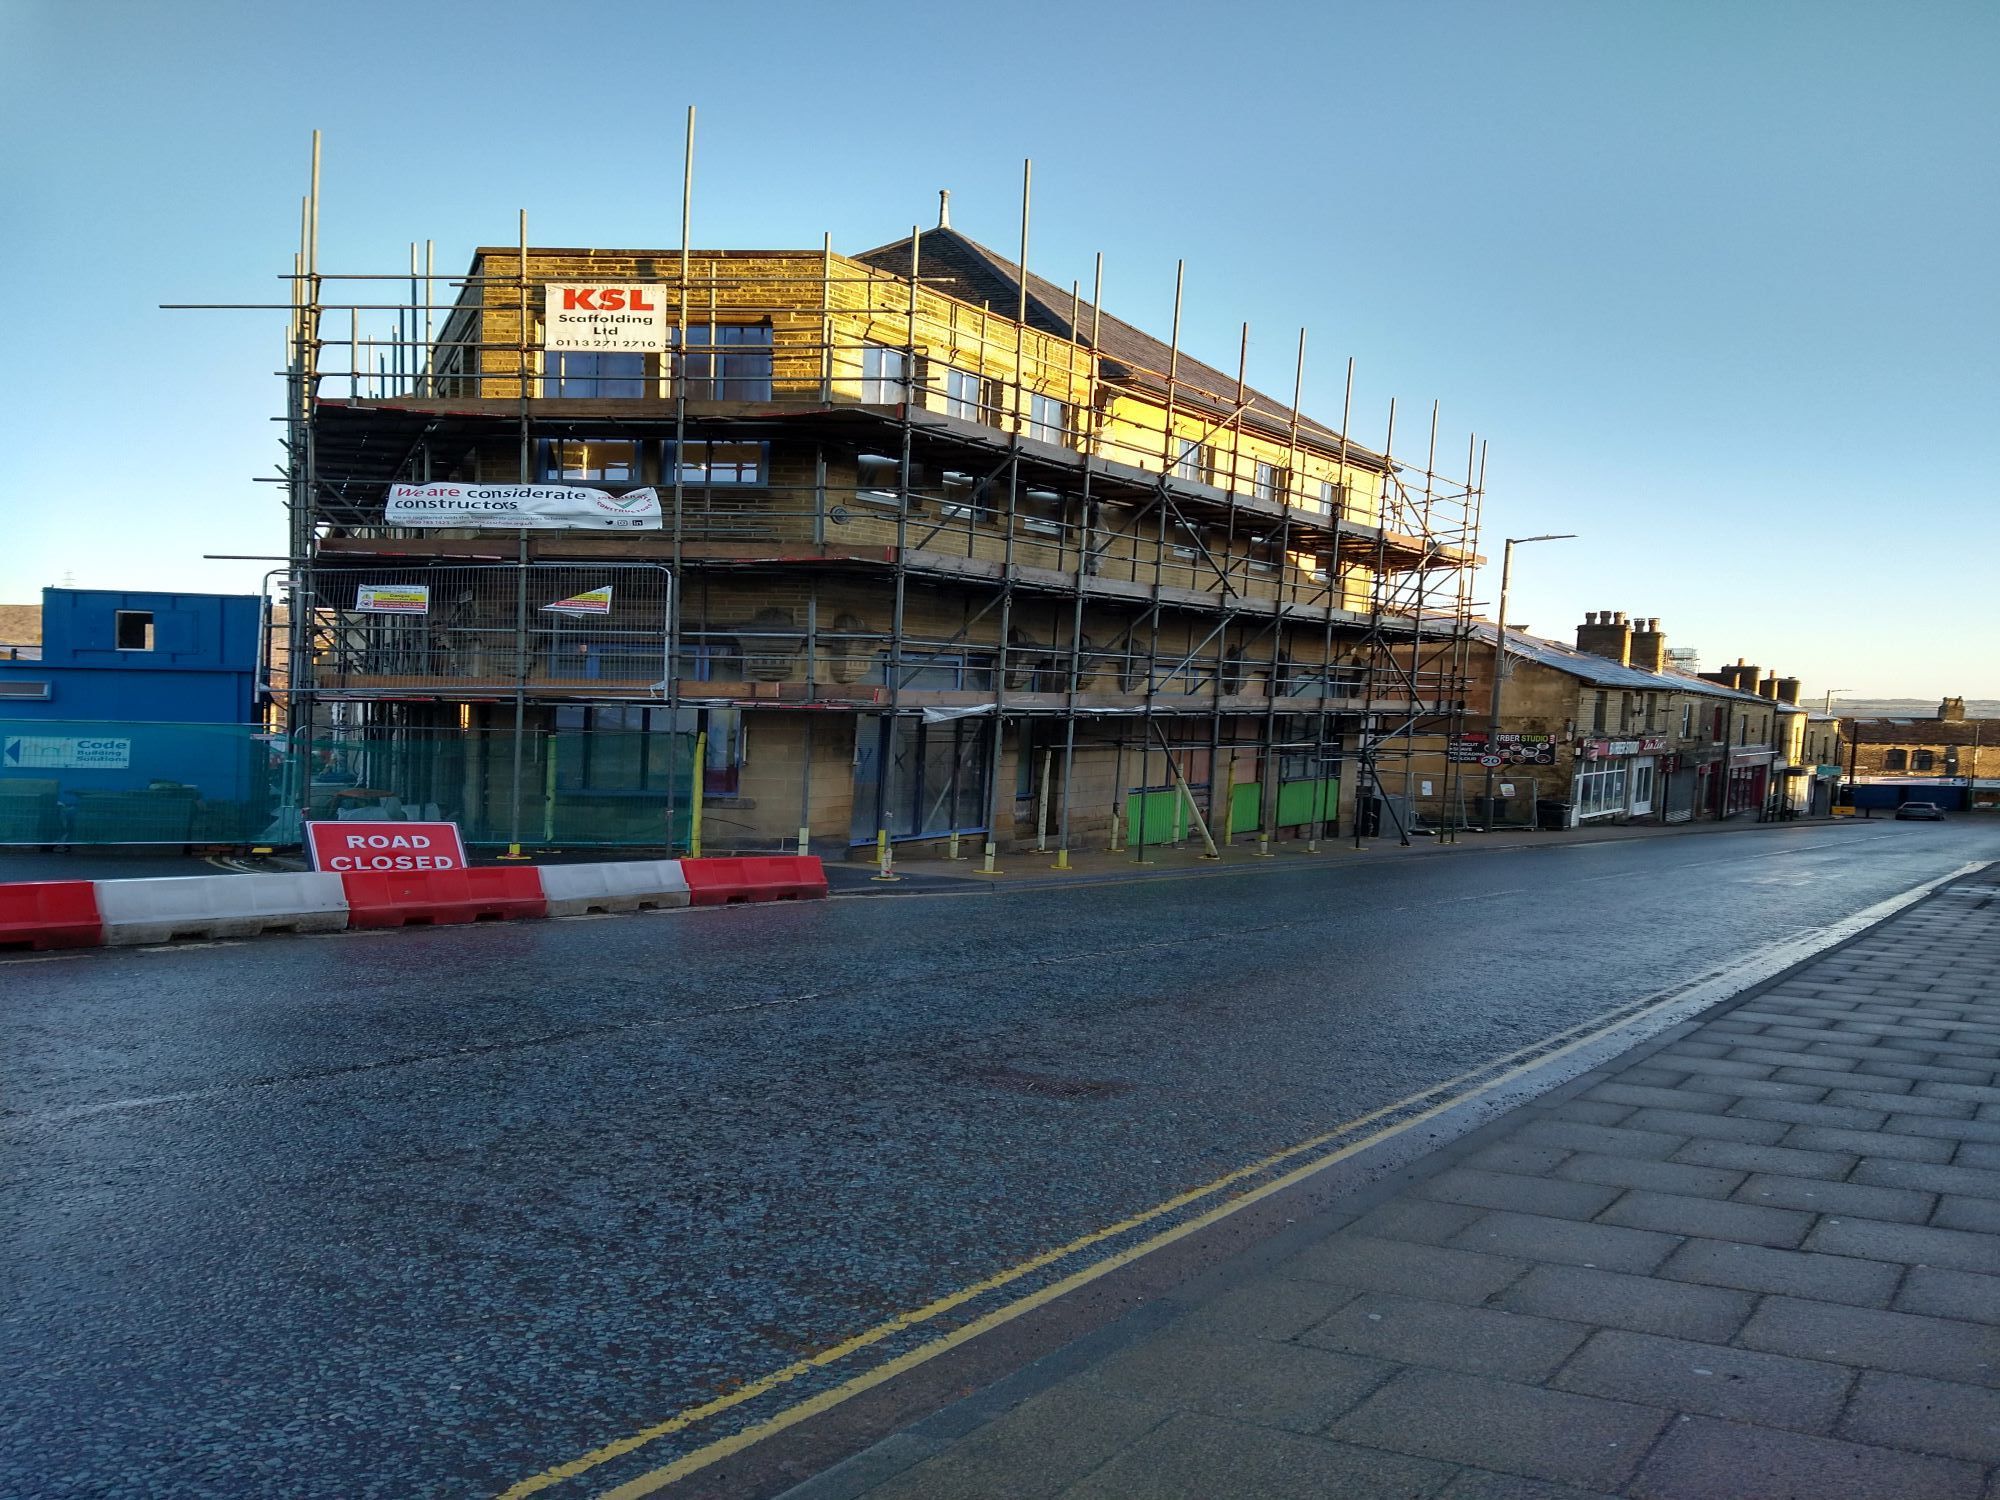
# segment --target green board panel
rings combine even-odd
[[[1283,784],[1279,792],[1277,822],[1280,827],[1297,827],[1319,821],[1334,821],[1338,815],[1338,779],[1326,779],[1314,782],[1304,781]]]
[[[1127,822],[1126,842],[1167,843],[1178,841],[1186,835],[1187,821],[1185,800],[1178,790],[1128,794],[1126,814]]]
[[[1335,821],[1338,809],[1338,779],[1326,779],[1315,782],[1301,781],[1283,783],[1279,790],[1276,820],[1277,827],[1301,827],[1317,821]],[[1230,808],[1230,835],[1254,833],[1259,829],[1262,789],[1259,783],[1243,783],[1232,788]]]

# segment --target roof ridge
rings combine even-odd
[[[1110,312],[1029,269],[1023,277],[1021,264],[954,228],[944,227],[918,231],[925,245],[942,239],[972,254],[991,275],[1014,288],[1016,297],[1025,283],[1033,325],[1036,311],[1042,314],[1044,331],[1071,338],[1133,374],[1164,380],[1177,351],[1137,325]],[[1195,389],[1187,393],[1191,407],[1231,404],[1230,392],[1238,385],[1236,378],[1182,350],[1177,353],[1182,369],[1197,372]],[[1247,411],[1267,422],[1290,422],[1292,405],[1245,382],[1242,386]],[[1299,412],[1299,428],[1324,441],[1345,441],[1354,459],[1382,461],[1380,453]],[[1100,323],[1127,336],[1160,364],[1156,368],[1107,348],[1103,338],[1093,341],[1089,332]],[[911,236],[858,253],[853,259],[869,261],[909,247]],[[1073,297],[1075,325],[1056,301]]]

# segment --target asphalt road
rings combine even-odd
[[[491,1496],[912,1309],[1378,1106],[1767,943],[1831,922],[1970,860],[2000,858],[2000,822],[1787,827],[1604,844],[1448,853],[1013,895],[953,894],[0,960],[0,1493],[12,1496]],[[906,1345],[899,1334],[698,1427],[672,1432],[543,1493],[594,1495]]]

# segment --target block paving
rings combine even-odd
[[[1178,1315],[1079,1369],[1074,1360],[1023,1400],[926,1442],[923,1424],[882,1447],[917,1458],[901,1470],[869,1453],[792,1491],[799,1500],[1086,1500],[1301,1496],[1411,1500],[1778,1500],[2000,1500],[2000,892],[1990,872],[1937,893],[1709,1019],[1698,1019],[1446,1148],[1360,1212],[1325,1215],[1318,1240],[1244,1273],[1223,1291],[1186,1296]]]

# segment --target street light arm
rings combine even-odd
[[[1515,546],[1536,542],[1577,538],[1575,534],[1543,534],[1527,537],[1504,539],[1503,568],[1499,598],[1489,711],[1489,723],[1485,758],[1490,760],[1496,755],[1501,722],[1502,690],[1506,651],[1506,617],[1511,574],[1511,555]],[[1485,769],[1485,819],[1490,827],[1494,795],[1495,768],[1489,764]]]

